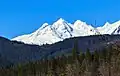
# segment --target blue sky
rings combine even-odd
[[[16,36],[33,32],[34,31],[40,27],[44,22],[48,22],[50,24],[55,21],[59,18],[61,18],[61,17],[69,22],[73,23],[74,21],[78,19],[84,21],[85,21],[89,24],[93,24],[94,25],[95,20],[97,21],[97,25],[95,26],[99,26],[102,25],[107,21],[111,23],[116,21],[119,20],[120,20],[120,0],[0,0],[0,36],[3,36],[10,39]]]

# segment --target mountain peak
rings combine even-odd
[[[74,25],[80,25],[84,23],[85,22],[83,22],[80,20],[76,20],[74,23]]]
[[[73,23],[75,24],[71,24],[66,21],[62,18],[59,18],[58,20],[51,25],[47,24],[49,23],[44,23],[38,30],[31,34],[25,35],[20,36],[13,39],[14,40],[21,41],[29,44],[30,43],[41,45],[44,44],[50,44],[55,43],[59,41],[63,40],[67,38],[82,36],[86,36],[100,34],[120,34],[120,21],[114,22],[116,23],[111,24],[108,22],[107,21],[105,25],[100,27],[96,29],[90,25],[87,24],[87,23],[80,20],[77,20]]]
[[[66,22],[63,18],[59,18],[55,23],[56,24],[64,24],[62,23]]]
[[[80,20],[78,20],[74,22],[74,27],[78,29],[82,28],[86,28],[87,27],[88,29],[88,25],[86,24],[87,23]]]
[[[104,23],[107,24],[111,24],[108,22]]]
[[[40,30],[45,28],[50,25],[48,23],[44,23],[40,28]]]
[[[59,18],[58,21],[66,21],[62,18]]]
[[[103,27],[104,28],[105,28],[111,24],[108,22],[106,22]]]
[[[55,29],[63,29],[67,27],[68,25],[67,21],[65,21],[65,20],[61,18],[59,19],[55,22],[53,24],[51,27]]]
[[[110,25],[110,23],[108,22],[106,22],[105,25]]]

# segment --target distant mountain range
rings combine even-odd
[[[114,22],[116,23],[111,24],[107,22],[106,22],[104,26],[95,28],[90,25],[89,25],[85,22],[83,22],[79,20],[76,21],[72,24],[68,22],[61,18],[55,22],[51,25],[47,24],[49,23],[44,23],[39,29],[34,32],[30,34],[19,36],[15,38],[11,39],[14,40],[19,41],[29,44],[35,44],[39,45],[48,44],[52,44],[57,42],[62,41],[65,39],[70,38],[82,36],[98,35],[102,34],[100,35],[107,34],[120,34],[120,21]]]

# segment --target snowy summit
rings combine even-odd
[[[92,26],[87,24],[87,23],[80,20],[75,21],[74,24],[69,23],[63,19],[61,18],[55,22],[51,25],[47,24],[49,23],[44,23],[39,29],[34,32],[30,34],[19,36],[15,38],[11,39],[14,40],[19,41],[29,44],[35,44],[39,45],[48,44],[52,44],[57,42],[62,41],[67,38],[82,36],[96,35],[101,34],[120,34],[120,21],[116,22],[112,24],[111,24],[108,22],[106,22],[104,26],[96,28],[92,27]]]

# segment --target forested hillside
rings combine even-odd
[[[4,66],[10,64],[8,65],[22,63],[27,63],[29,61],[33,61],[40,60],[44,58],[49,58],[49,59],[53,57],[55,57],[62,56],[63,54],[67,56],[67,55],[71,55],[71,51],[74,45],[75,40],[77,39],[78,45],[78,49],[79,47],[78,53],[82,52],[85,53],[88,48],[91,51],[89,52],[94,52],[96,50],[101,50],[111,43],[117,41],[119,41],[120,39],[120,35],[94,35],[96,36],[91,36],[79,37],[67,39],[63,41],[50,45],[46,45],[48,44],[42,46],[31,44],[32,45],[21,43],[23,42],[11,41],[5,38],[1,37],[0,38],[0,57],[1,61],[0,65]]]
[[[71,55],[66,56],[66,55],[63,54],[62,56],[54,57],[50,59],[46,58],[32,62],[29,62],[25,64],[18,64],[17,66],[13,65],[3,68],[1,66],[0,71],[0,76],[120,76],[120,46],[119,41],[113,42],[115,43],[110,43],[108,47],[107,45],[103,50],[99,51],[100,50],[94,50],[94,52],[90,52],[90,51],[88,48],[84,53],[82,52],[78,53],[79,50],[78,41],[76,40],[75,39],[74,46],[71,51]]]

